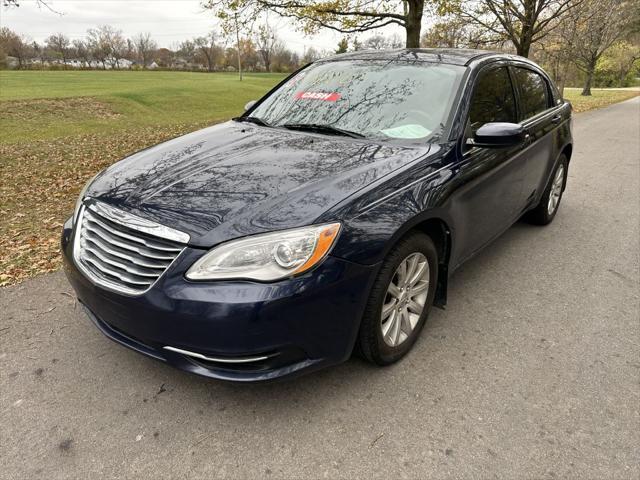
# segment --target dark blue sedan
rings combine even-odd
[[[549,224],[556,214],[565,187],[572,151],[571,110],[547,75],[530,60],[510,55],[464,50],[399,50],[349,53],[313,63],[287,78],[239,117],[135,153],[98,174],[83,188],[74,214],[63,227],[62,242],[67,276],[92,322],[108,337],[134,350],[190,372],[226,380],[257,381],[289,376],[345,361],[354,351],[380,366],[396,362],[413,347],[432,307],[446,304],[448,277],[454,270],[522,217],[539,225]]]

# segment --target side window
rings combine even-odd
[[[500,67],[481,74],[476,84],[471,103],[469,116],[468,131],[470,137],[479,127],[486,123],[493,122],[508,122],[513,123],[517,122],[514,93],[509,74],[506,67]]]
[[[520,94],[521,120],[526,119],[546,110],[549,106],[548,90],[546,81],[537,73],[527,69],[521,68],[514,68],[515,78]]]

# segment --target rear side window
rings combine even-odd
[[[471,103],[469,118],[469,126],[474,133],[480,126],[486,123],[493,122],[508,122],[513,123],[517,122],[514,93],[509,74],[505,67],[497,68],[481,74],[476,84]]]
[[[522,68],[514,68],[515,78],[520,94],[521,120],[524,120],[544,111],[549,107],[548,90],[546,82],[539,74],[530,70]]]

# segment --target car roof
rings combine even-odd
[[[523,58],[513,55],[503,53],[484,50],[449,48],[418,48],[414,49],[404,48],[403,49],[383,50],[363,50],[336,55],[322,59],[321,62],[347,60],[403,60],[442,63],[457,65],[469,65],[477,60],[491,58],[494,60],[505,59],[516,60],[527,60]]]

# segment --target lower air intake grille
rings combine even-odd
[[[150,288],[182,251],[189,238],[187,234],[141,218],[101,203],[94,201],[82,207],[75,225],[74,258],[78,267],[95,283],[115,291],[131,295],[140,295]]]

